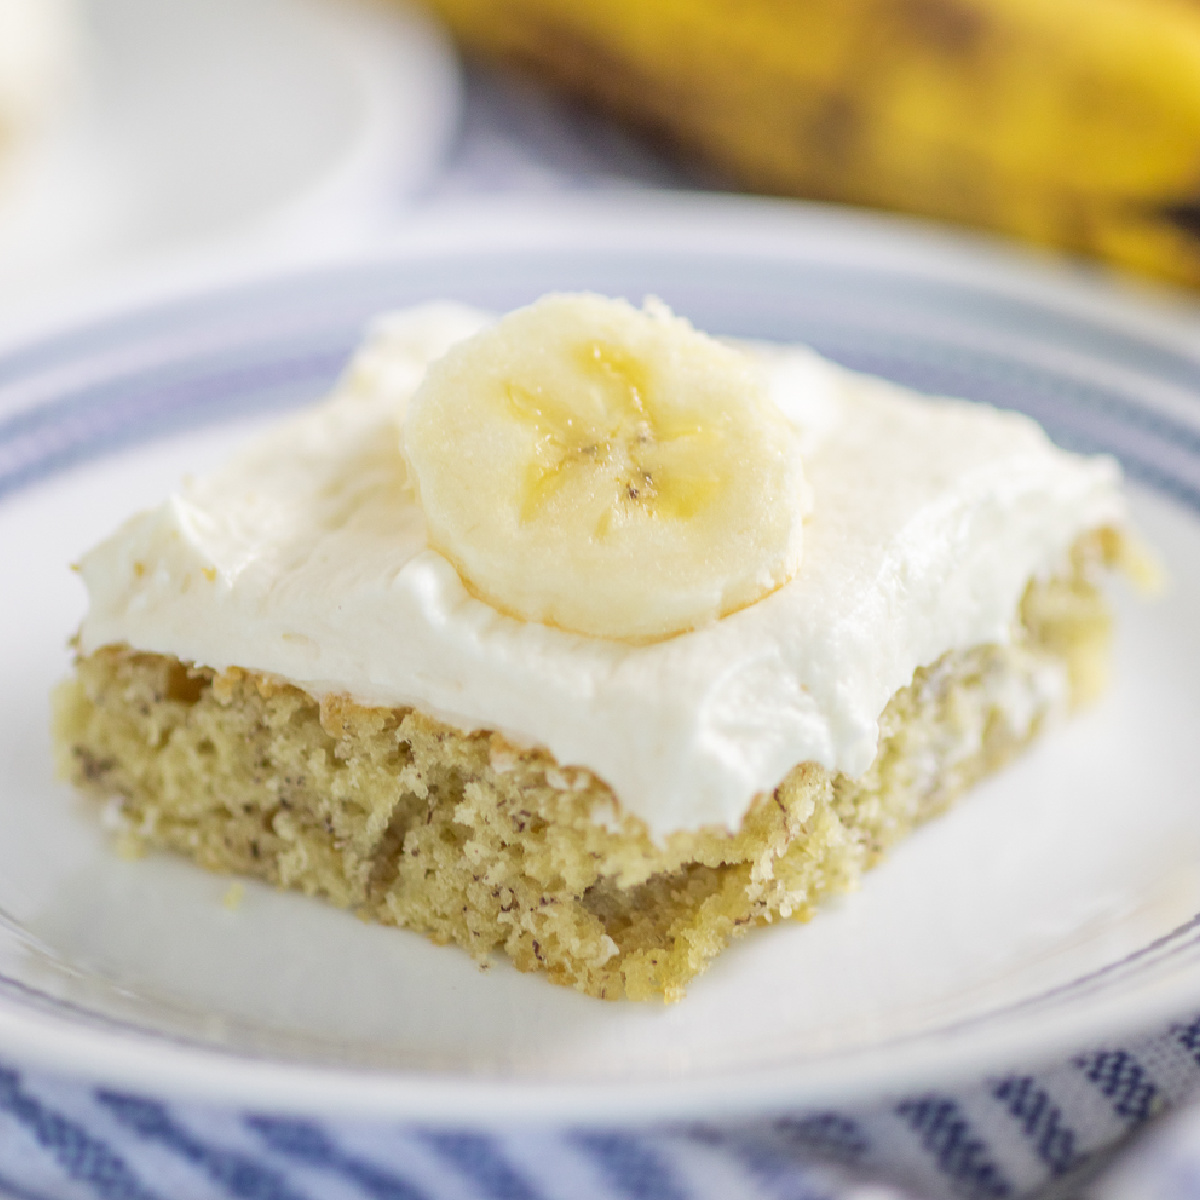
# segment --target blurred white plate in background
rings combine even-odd
[[[355,0],[80,0],[84,30],[80,84],[59,124],[28,150],[0,197],[0,310],[163,257],[248,253],[257,256],[349,246],[378,234],[433,174],[457,126],[460,88],[456,60],[448,41],[432,23],[400,6],[368,6]]]

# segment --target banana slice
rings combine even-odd
[[[655,300],[640,311],[626,303],[590,295],[551,295],[454,347],[432,367],[409,403],[403,435],[434,548],[453,563],[469,591],[512,616],[602,638],[654,641],[701,625],[759,600],[792,577],[799,565],[808,492],[793,430],[767,395],[765,382],[750,357],[699,333]]]

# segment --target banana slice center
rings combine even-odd
[[[620,347],[597,340],[577,344],[571,355],[580,375],[580,388],[571,396],[510,381],[504,388],[511,415],[534,431],[534,455],[525,472],[520,503],[520,519],[523,525],[544,515],[553,500],[580,471],[594,478],[595,484],[612,491],[593,529],[595,537],[607,538],[622,513],[687,521],[718,495],[725,477],[713,467],[722,430],[713,424],[683,419],[656,401],[651,375],[644,363]]]

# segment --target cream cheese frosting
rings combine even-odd
[[[428,362],[487,322],[486,315],[437,304],[381,320],[330,399],[278,427],[210,476],[191,482],[158,507],[135,516],[79,564],[91,603],[79,635],[81,652],[121,643],[217,669],[239,666],[283,677],[315,695],[348,694],[363,705],[414,706],[461,729],[492,729],[605,779],[626,811],[642,818],[655,836],[712,825],[736,828],[753,799],[805,760],[856,777],[876,756],[881,710],[916,671],[951,650],[1009,641],[1016,606],[1029,580],[1055,571],[1081,532],[1125,519],[1116,463],[1060,451],[1029,418],[964,401],[928,397],[839,368],[803,348],[745,344],[769,375],[772,396],[797,431],[814,500],[801,568],[792,581],[751,606],[695,631],[646,646],[589,638],[508,617],[467,593],[452,565],[426,545],[424,521],[401,454],[399,422]]]

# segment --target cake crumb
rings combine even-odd
[[[502,745],[496,745],[496,739],[493,739],[493,743],[490,749],[489,758],[489,765],[492,771],[498,774],[505,774],[515,771],[519,763],[519,757],[516,750]]]
[[[115,852],[120,859],[127,861],[133,861],[145,857],[147,850],[146,842],[134,830],[127,828],[118,832],[113,842]]]
[[[234,881],[225,892],[222,901],[223,907],[231,912],[237,911],[244,901],[245,893],[244,884]]]

